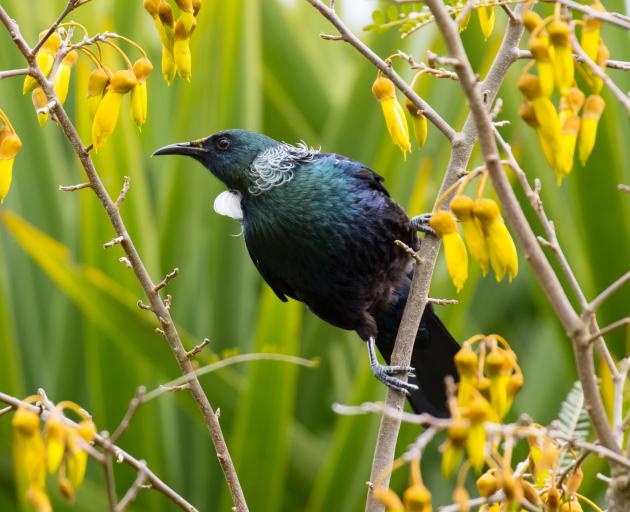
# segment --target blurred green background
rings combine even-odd
[[[309,369],[276,362],[256,362],[230,367],[201,378],[212,405],[221,409],[221,423],[252,510],[362,510],[378,422],[376,417],[338,417],[330,410],[333,402],[352,404],[384,398],[384,390],[371,375],[364,346],[355,335],[326,325],[296,303],[281,304],[259,278],[247,254],[237,223],[212,212],[212,201],[223,187],[191,159],[148,157],[156,147],[234,127],[257,130],[287,142],[301,141],[358,159],[385,176],[390,193],[414,215],[430,210],[449,156],[449,145],[433,127],[426,146],[405,160],[387,137],[380,109],[369,90],[376,71],[344,43],[320,41],[319,32],[332,30],[304,0],[205,0],[192,41],[193,73],[191,84],[177,79],[169,89],[159,75],[159,38],[140,1],[95,0],[72,15],[93,33],[111,28],[138,41],[148,51],[157,69],[149,80],[149,119],[141,134],[132,126],[125,106],[115,135],[93,158],[107,187],[115,197],[126,174],[133,184],[121,212],[154,280],[177,265],[182,273],[166,290],[174,297],[173,314],[188,347],[209,336],[212,348],[199,358],[202,363],[227,351],[275,351],[320,359],[319,368]],[[98,201],[89,191],[61,193],[57,185],[84,182],[79,164],[53,122],[40,130],[29,97],[21,96],[21,78],[0,81],[0,102],[24,144],[15,164],[13,188],[0,211],[17,215],[25,222],[0,223],[0,390],[23,397],[43,386],[52,400],[73,399],[91,412],[99,429],[114,430],[139,384],[154,387],[178,376],[178,369],[150,314],[135,307],[141,291],[130,271],[118,262],[122,249],[101,249],[114,234]],[[629,119],[605,90],[606,106],[595,151],[586,168],[576,167],[560,188],[543,158],[533,132],[516,117],[521,98],[514,84],[524,63],[516,64],[499,93],[505,102],[501,116],[514,122],[502,130],[513,145],[531,179],[540,177],[546,209],[556,223],[559,238],[589,299],[628,269],[630,250],[630,200],[615,185],[630,182]],[[512,409],[512,418],[525,411],[542,424],[553,419],[576,376],[568,341],[523,257],[520,276],[510,285],[481,278],[475,266],[457,305],[439,309],[440,316],[459,340],[481,332],[499,332],[513,344],[525,373],[525,386]],[[229,497],[206,430],[189,395],[163,395],[142,407],[119,444],[148,463],[156,473],[201,510],[231,510]],[[428,50],[445,53],[432,25],[401,42],[396,33],[362,34],[376,2],[339,0],[340,13],[383,57],[401,47],[421,60]],[[31,45],[66,3],[61,0],[2,0]],[[425,77],[420,82],[422,96],[456,128],[461,128],[467,111],[456,82]],[[497,8],[497,26],[491,39],[484,43],[475,19],[464,34],[465,43],[477,71],[484,73],[499,43],[506,16]],[[93,463],[72,507],[55,497],[56,510],[106,510],[102,470]],[[10,416],[0,417],[0,510],[16,509],[11,466]],[[90,126],[84,99],[89,62],[82,58],[74,73],[67,108],[88,142]],[[440,478],[436,442],[423,460],[423,473],[438,505],[448,503],[452,486]],[[629,314],[630,288],[611,298],[600,311],[601,326]],[[628,60],[628,33],[609,27],[603,32],[613,58]],[[174,506],[157,493],[143,490],[131,510],[172,510]],[[24,66],[4,29],[0,33],[0,69]],[[430,294],[436,297],[455,297],[441,257]],[[136,476],[127,467],[115,466],[120,497]],[[419,434],[416,428],[404,427],[399,444],[400,451]],[[609,337],[619,357],[625,352],[624,332]],[[630,89],[630,75],[610,72],[623,91]],[[395,474],[394,488],[404,489],[406,469]],[[594,471],[587,471],[586,494],[594,484]],[[613,0],[606,7],[623,11],[623,1]],[[477,153],[470,167],[480,164]]]

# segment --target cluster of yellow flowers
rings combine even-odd
[[[600,95],[603,84],[602,79],[592,73],[590,67],[579,67],[574,60],[571,45],[571,30],[569,24],[560,15],[560,10],[556,9],[555,14],[544,19],[534,11],[527,9],[523,18],[525,26],[531,32],[528,44],[534,60],[526,66],[517,85],[526,99],[520,109],[519,114],[527,124],[535,129],[545,158],[556,174],[559,183],[572,171],[576,146],[581,164],[585,165],[594,147],[598,124],[606,103]],[[590,58],[600,66],[604,66],[610,54],[600,35],[601,20],[587,17],[582,21],[573,22],[581,25],[581,46]],[[575,77],[575,68],[580,71],[590,92],[588,98],[578,86]],[[559,112],[550,98],[556,88],[559,93]],[[595,0],[590,7],[597,11],[605,11],[599,0]],[[537,76],[528,71],[535,65]]]
[[[381,76],[380,71],[372,87],[372,92],[381,105],[388,131],[394,143],[402,150],[405,157],[407,152],[411,151],[410,135],[406,116],[402,107],[396,96],[394,83],[387,78]],[[405,104],[411,117],[414,129],[415,138],[419,148],[425,144],[428,132],[428,123],[425,115],[407,98]],[[420,75],[419,73],[414,79],[412,83],[412,88]]]
[[[191,63],[190,38],[196,27],[196,17],[201,7],[201,0],[174,0],[180,10],[179,17],[175,20],[173,10],[167,0],[144,0],[143,4],[145,9],[153,19],[162,43],[162,72],[164,79],[169,85],[173,82],[176,71],[182,79],[189,81],[191,77]]]
[[[22,146],[21,140],[20,140],[8,118],[2,109],[0,109],[0,204],[3,202],[10,188],[12,180],[12,171],[15,158]]]
[[[55,94],[62,105],[64,104],[67,98],[69,87],[72,66],[78,61],[78,54],[76,50],[72,50],[64,56],[53,77]],[[50,76],[55,60],[58,51],[61,44],[61,36],[59,32],[55,31],[47,38],[37,54],[36,59],[37,65],[45,76]],[[27,76],[24,81],[23,88],[23,95],[32,91],[32,102],[37,111],[37,116],[40,126],[44,127],[48,119],[48,112],[45,108],[49,101],[45,93],[42,88],[38,86],[36,81],[32,76]],[[39,33],[40,38],[45,37],[46,31]],[[63,26],[73,25],[75,24],[66,24]]]
[[[453,421],[447,432],[447,439],[442,460],[442,472],[446,478],[450,477],[458,467],[465,451],[470,464],[476,472],[480,471],[487,459],[485,421],[498,422],[506,415],[510,408],[514,397],[523,386],[524,379],[515,354],[505,339],[495,334],[487,336],[481,334],[468,339],[454,358],[460,377],[456,399],[449,399],[449,406]]]
[[[420,458],[414,458],[410,463],[409,487],[404,491],[402,501],[399,497],[393,490],[380,486],[376,486],[373,491],[376,499],[385,506],[388,512],[432,512],[432,496],[430,492],[423,482],[420,467]]]
[[[471,173],[460,182],[457,182],[445,192],[441,199],[436,202],[436,206],[429,223],[443,243],[448,273],[458,292],[460,291],[468,277],[468,250],[473,258],[480,266],[484,277],[487,273],[490,265],[493,270],[499,283],[507,275],[510,281],[518,274],[518,260],[515,245],[502,217],[497,203],[492,199],[481,197],[486,180],[487,173],[483,173],[476,199],[463,194],[463,190],[470,178],[475,176]],[[441,201],[450,194],[457,187],[456,194],[451,201],[449,210],[440,209]],[[463,240],[457,228],[458,219],[464,234]]]
[[[15,413],[12,422],[14,436],[13,447],[14,470],[20,499],[31,505],[38,512],[50,512],[52,509],[46,489],[46,472],[57,475],[60,492],[71,502],[74,498],[75,490],[82,484],[85,474],[88,456],[82,444],[92,442],[96,432],[95,426],[89,414],[73,402],[66,401],[58,403],[49,413],[42,430],[40,425],[41,421],[39,414],[24,406],[19,407]],[[81,418],[76,428],[65,421],[64,410],[69,409]],[[43,402],[40,395],[31,395],[23,401],[29,403]]]
[[[87,92],[87,100],[88,110],[93,120],[92,129],[92,140],[95,151],[100,148],[113,132],[118,121],[123,95],[131,92],[131,119],[140,128],[145,124],[147,116],[147,79],[153,68],[144,50],[134,41],[119,35],[114,36],[128,43],[137,49],[142,56],[132,64],[124,51],[109,38],[105,39],[106,46],[114,49],[125,61],[127,68],[113,72],[103,64],[100,42],[95,42],[99,52],[94,52],[84,45],[65,54],[57,69],[53,70],[55,60],[61,46],[62,37],[69,28],[80,28],[87,39],[87,29],[76,22],[62,23],[44,42],[37,54],[36,59],[39,68],[46,77],[53,73],[55,94],[62,105],[67,98],[72,67],[77,61],[80,53],[87,56],[94,63],[95,68],[88,77]],[[38,122],[42,127],[46,124],[49,114],[47,106],[52,98],[48,98],[44,91],[30,75],[24,79],[23,94],[32,91],[32,102],[37,111]],[[40,38],[44,36],[46,32],[41,32]]]

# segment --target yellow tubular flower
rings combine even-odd
[[[147,85],[146,80],[148,76],[152,71],[153,67],[150,61],[146,58],[141,58],[134,63],[133,70],[138,82],[131,92],[131,115],[132,119],[136,125],[140,130],[146,121],[147,115]]]
[[[477,8],[477,12],[482,33],[485,40],[487,40],[493,31],[495,20],[494,6],[480,6]]]
[[[523,22],[527,31],[531,32],[539,26],[543,21],[540,15],[534,11],[527,9],[523,15]]]
[[[586,163],[595,145],[598,124],[605,107],[605,103],[602,97],[598,95],[592,95],[587,98],[585,103],[579,135],[579,159],[583,167]]]
[[[162,0],[159,5],[159,15],[154,21],[158,30],[162,44],[162,54],[161,65],[163,78],[169,85],[173,82],[176,71],[176,66],[173,53],[174,49],[174,30],[175,24],[173,12],[170,6],[166,0]]]
[[[191,66],[192,64],[190,48],[190,38],[196,26],[196,22],[194,16],[190,13],[183,12],[175,24],[173,50],[173,55],[177,71],[181,78],[190,81],[191,75]]]
[[[561,96],[560,105],[560,111],[559,118],[562,126],[567,119],[578,113],[584,104],[585,96],[583,92],[578,88],[574,86],[567,90],[566,94]]]
[[[548,97],[544,96],[539,78],[530,74],[526,74],[521,76],[517,84],[519,88],[526,98],[531,102],[540,131],[547,139],[554,152],[559,142],[561,132],[561,128],[559,118],[554,106]]]
[[[39,428],[40,420],[39,415],[21,406],[14,415],[12,422],[14,438],[13,443],[13,453],[14,467],[16,475],[16,481],[20,482],[30,488],[37,488],[43,490],[45,487],[45,471],[46,467],[44,446]]]
[[[10,125],[5,125],[0,131],[0,203],[1,205],[9,191],[12,181],[12,172],[14,160],[22,145],[21,141]],[[0,120],[4,114],[0,109]]]
[[[47,77],[53,66],[55,58],[55,54],[61,43],[61,38],[57,32],[53,32],[48,38],[37,53],[36,60],[37,65],[44,75]],[[33,77],[27,76],[24,81],[23,88],[23,94],[25,95],[36,87],[37,83]],[[40,38],[44,36],[45,32],[39,34]]]
[[[52,512],[52,507],[48,496],[45,491],[40,488],[36,487],[32,487],[28,489],[27,497],[28,501],[34,508],[36,512]]]
[[[553,56],[553,61],[556,83],[562,95],[569,88],[573,86],[574,80],[574,64],[570,41],[570,32],[569,25],[565,22],[561,20],[553,20],[548,27],[548,31],[551,42],[554,49]]]
[[[123,95],[131,90],[136,86],[137,82],[136,78],[133,72],[128,70],[123,70],[115,72],[107,91],[100,104],[94,118],[92,126],[92,140],[95,150],[98,150],[112,133],[117,123],[119,115]]]
[[[532,103],[526,100],[519,108],[519,116],[530,126],[535,129],[544,156],[546,160],[554,170],[556,166],[556,160],[555,149],[547,137],[541,131]]]
[[[530,38],[529,43],[529,49],[535,59],[542,92],[545,96],[549,96],[552,94],[554,86],[554,71],[551,59],[548,37],[539,36]]]
[[[87,101],[90,118],[93,119],[98,109],[98,107],[102,99],[106,88],[109,82],[109,74],[105,68],[97,68],[91,72],[88,78],[87,89]]]
[[[459,27],[459,31],[460,33],[464,31],[468,26],[472,14],[472,10],[469,10],[461,21]]]
[[[450,204],[450,208],[456,216],[462,226],[465,242],[474,260],[478,262],[481,268],[483,276],[487,274],[489,266],[489,257],[487,245],[480,223],[473,215],[474,202],[472,198],[461,194],[454,197]]]
[[[473,213],[480,220],[487,240],[489,252],[490,262],[498,282],[502,281],[507,272],[510,282],[518,274],[518,262],[516,250],[514,243],[500,213],[497,203],[493,200],[485,198],[481,198],[476,201]]]
[[[402,503],[400,499],[396,493],[389,488],[381,487],[376,487],[373,491],[375,497],[377,501],[385,506],[387,512],[404,512],[404,508]]]
[[[610,58],[610,53],[608,49],[601,39],[600,39],[598,52],[596,62],[603,70],[606,66],[606,61]],[[593,82],[592,87],[592,94],[599,94],[602,89],[604,84],[602,78],[601,78],[590,71],[590,68],[587,68],[591,76]]]
[[[67,474],[69,480],[73,488],[76,489],[80,487],[84,479],[87,465],[87,453],[80,447],[76,434],[71,434],[68,437],[67,449],[68,447],[68,454],[65,461]]]
[[[34,108],[37,110],[44,108],[48,104],[48,100],[45,93],[41,87],[36,87],[32,93],[32,100]],[[43,128],[46,125],[49,115],[47,112],[37,112],[37,117],[39,125]]]
[[[403,110],[395,95],[395,87],[392,81],[383,77],[377,77],[372,86],[372,92],[381,105],[389,133],[393,141],[403,152],[404,156],[411,150],[407,120]]]
[[[454,419],[453,423],[447,430],[447,440],[444,447],[444,451],[441,464],[441,470],[443,477],[447,479],[451,477],[458,467],[463,457],[463,449],[465,445],[469,429],[467,424],[461,419]]]
[[[474,470],[478,473],[484,465],[485,457],[486,432],[484,422],[490,419],[491,411],[489,404],[480,394],[477,394],[475,400],[468,406],[465,416],[470,421],[470,429],[468,435],[466,446],[469,461]]]
[[[479,477],[476,482],[476,485],[479,492],[480,496],[487,498],[493,495],[499,488],[499,483],[497,477],[497,469],[491,468]]]
[[[468,257],[464,243],[456,228],[456,220],[454,215],[449,211],[438,211],[433,213],[430,221],[430,225],[435,231],[438,236],[442,239],[444,246],[447,269],[452,281],[458,293],[460,291],[468,277]]]
[[[582,28],[580,44],[584,51],[592,60],[596,61],[599,49],[600,39],[600,32],[602,21],[596,18],[585,16]],[[594,11],[605,12],[605,9],[599,0],[594,0],[591,7]]]
[[[432,497],[430,492],[423,483],[413,485],[406,489],[403,495],[404,509],[405,511],[414,512],[431,512],[432,508]]]
[[[405,100],[405,105],[411,117],[416,142],[420,148],[426,143],[428,132],[428,122],[426,116],[421,112],[417,108],[407,97]]]
[[[46,447],[46,459],[48,472],[51,474],[55,473],[58,469],[62,461],[65,452],[66,432],[66,426],[60,418],[52,415],[46,422],[44,430],[44,434]]]
[[[566,119],[563,126],[561,142],[560,148],[561,150],[558,160],[558,165],[556,172],[558,180],[558,185],[562,181],[563,177],[569,174],[573,167],[575,150],[581,122],[578,115],[573,114]]]
[[[67,54],[62,61],[54,77],[54,86],[56,94],[61,104],[64,104],[67,97],[72,66],[78,61],[78,51],[73,50]]]
[[[487,356],[485,361],[490,383],[490,399],[492,408],[499,418],[503,418],[509,409],[510,401],[508,400],[507,385],[511,371],[511,365],[503,350],[495,346]]]

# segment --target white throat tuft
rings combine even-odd
[[[242,197],[241,193],[235,190],[227,190],[218,195],[215,200],[213,207],[215,212],[221,215],[226,216],[241,222],[243,221],[243,211],[241,205],[241,201]]]

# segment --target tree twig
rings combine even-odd
[[[186,357],[186,353],[174,323],[139,254],[127,230],[119,211],[104,185],[74,125],[57,99],[52,81],[46,78],[35,64],[35,55],[19,32],[18,26],[9,16],[3,6],[0,5],[0,21],[6,28],[15,44],[33,70],[33,75],[49,100],[54,101],[54,105],[51,110],[56,117],[60,127],[77,155],[94,191],[104,208],[117,235],[125,238],[121,245],[131,266],[151,305],[153,312],[163,325],[166,339],[183,374],[190,374],[193,370],[191,361]],[[244,495],[218,420],[210,403],[194,373],[190,381],[190,391],[202,414],[215,448],[218,460],[226,479],[235,509],[239,512],[244,512],[248,510]]]
[[[197,512],[197,509],[166,484],[152,471],[148,467],[145,463],[137,459],[118,446],[113,444],[107,437],[97,433],[94,438],[94,444],[98,446],[106,452],[111,453],[117,461],[128,465],[137,471],[143,470],[153,489],[159,491],[182,509],[191,512]],[[40,415],[44,422],[51,413],[48,409],[24,402],[17,398],[0,391],[0,402],[8,404],[14,408],[23,407]],[[64,416],[62,420],[67,424],[74,428],[78,427],[77,423]]]
[[[128,428],[132,419],[141,403],[143,397],[146,392],[146,388],[140,385],[137,389],[135,394],[131,401],[125,414],[118,426],[110,437],[111,443],[116,443],[121,436]]]

